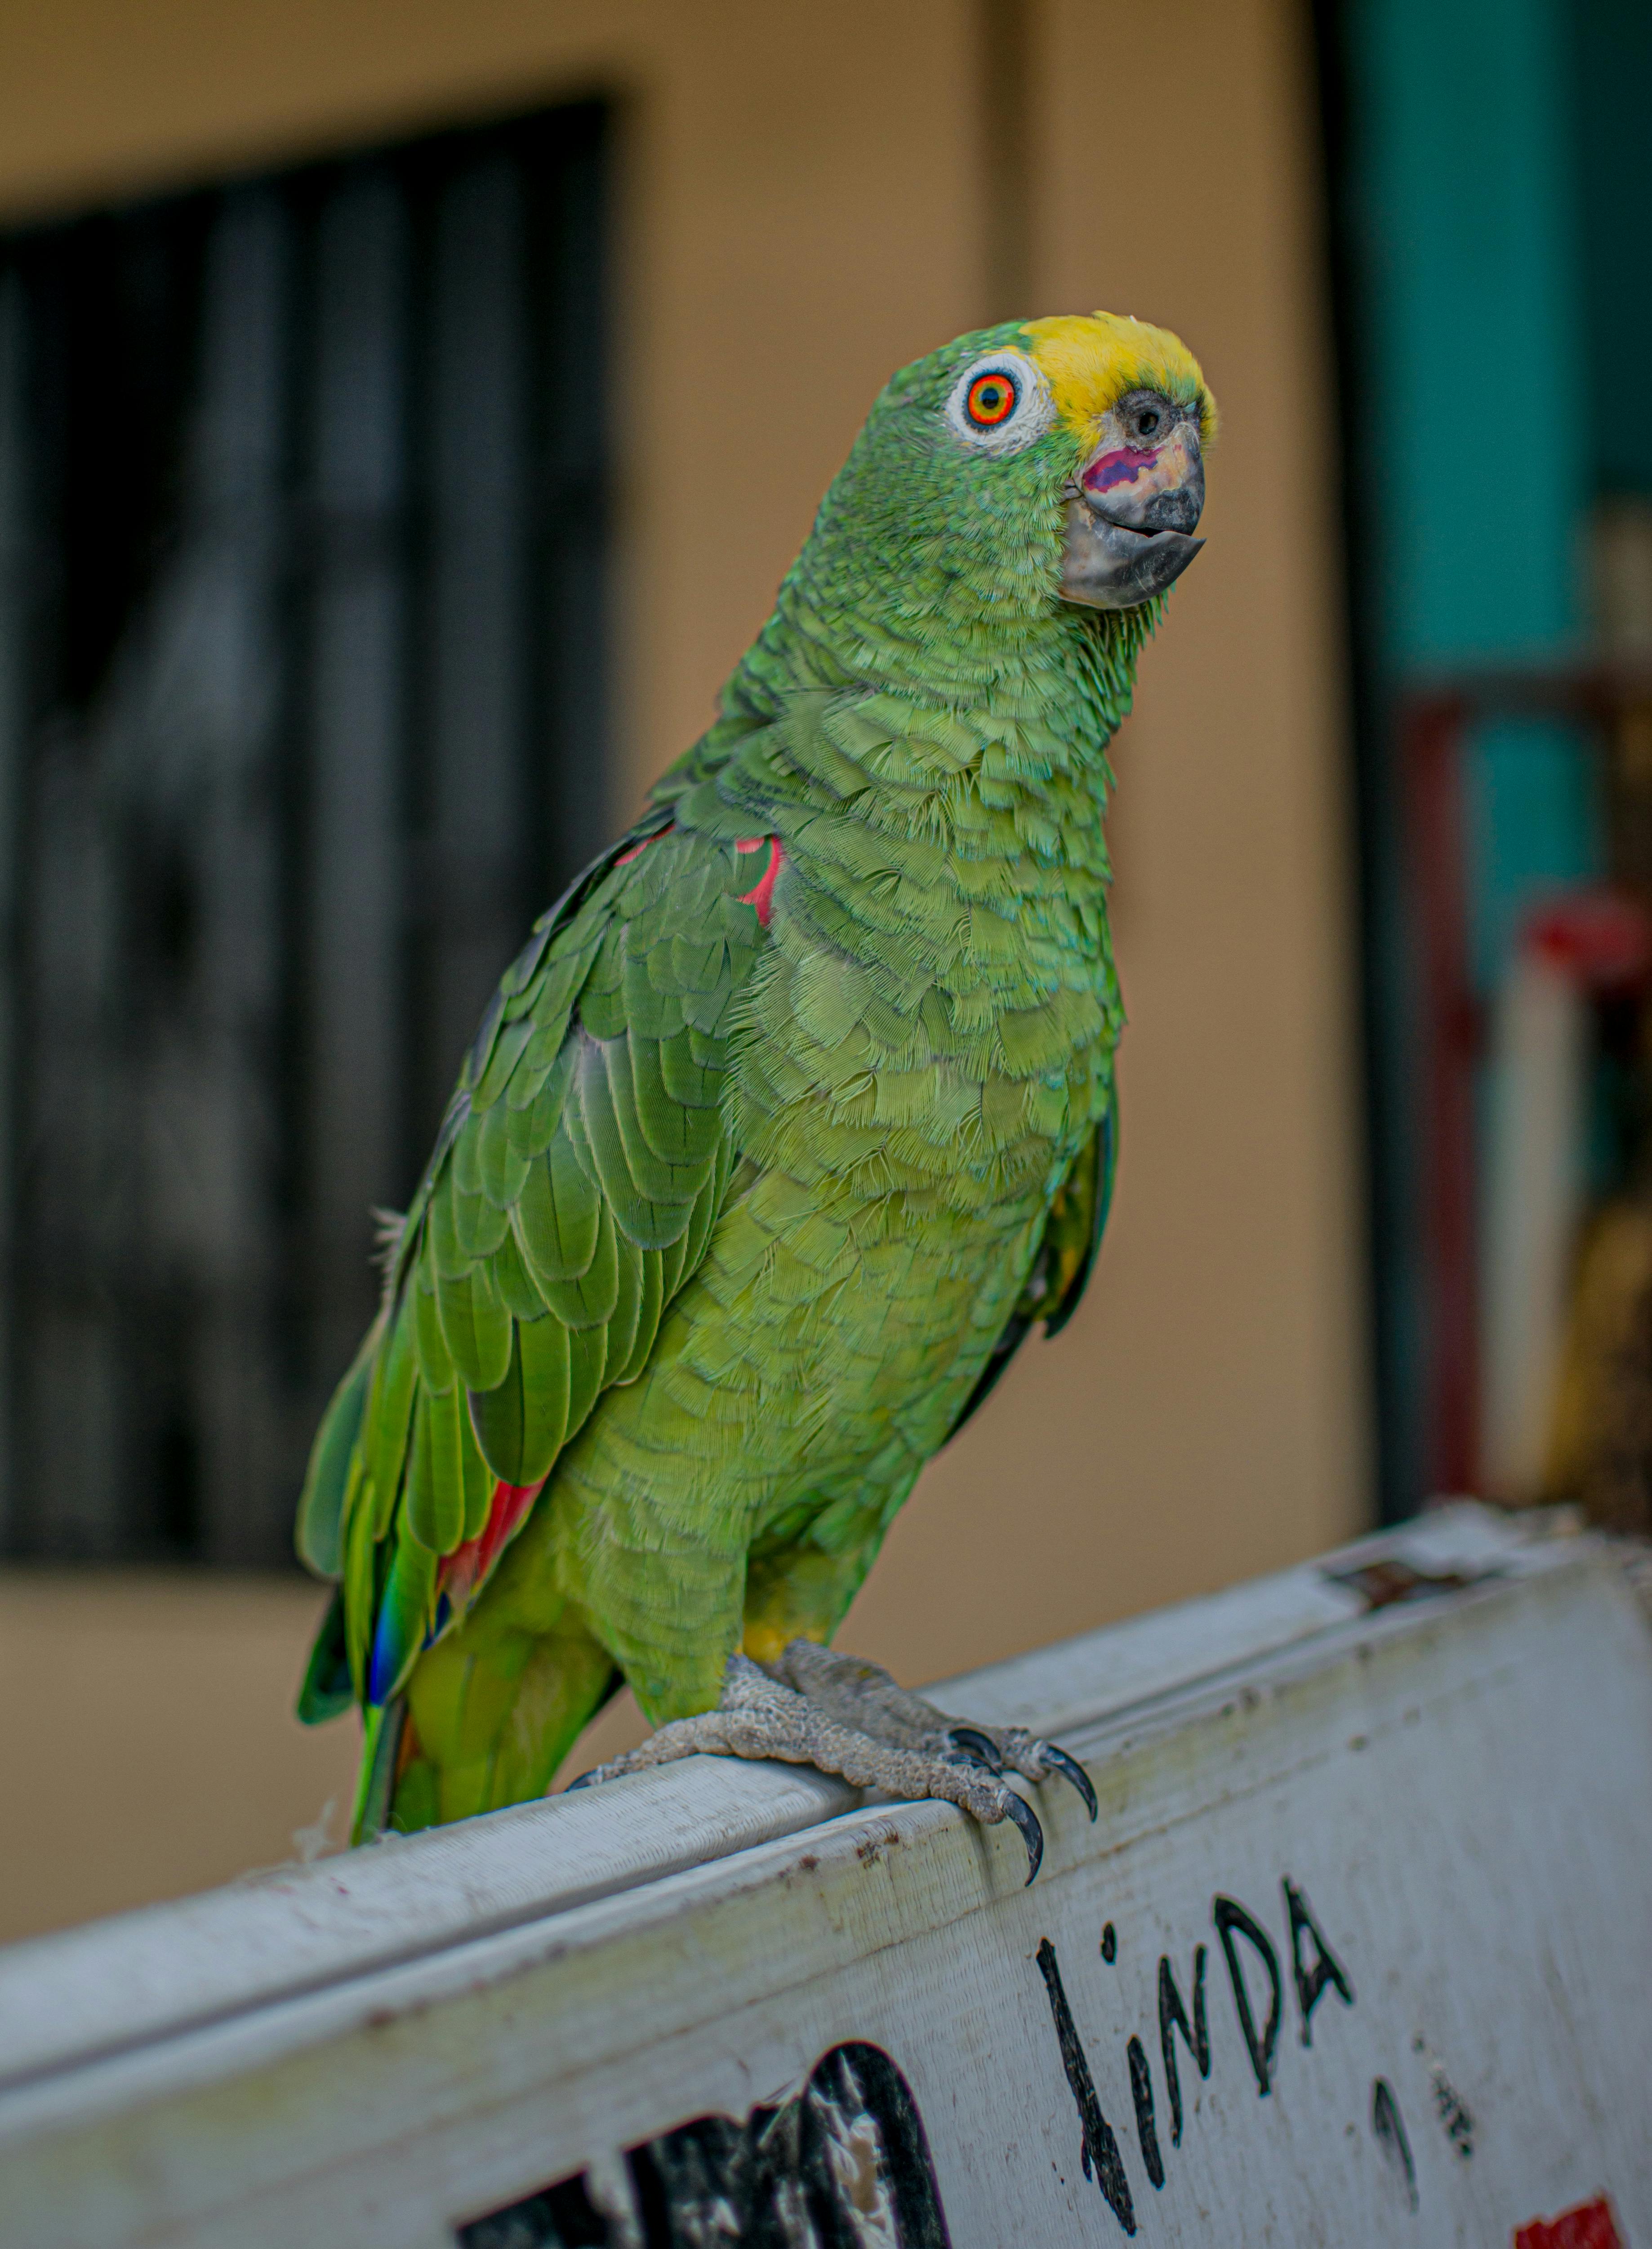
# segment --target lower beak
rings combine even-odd
[[[1203,510],[1203,471],[1198,437],[1192,425],[1183,423],[1155,453],[1137,453],[1115,446],[1095,456],[1069,487],[1060,588],[1062,598],[1084,606],[1112,609],[1132,608],[1166,590],[1189,564],[1205,541],[1189,535]]]
[[[1081,499],[1068,502],[1060,588],[1062,599],[1097,609],[1117,609],[1136,606],[1167,589],[1189,564],[1206,541],[1176,532],[1141,533],[1117,526],[1094,516]]]

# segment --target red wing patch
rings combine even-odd
[[[765,841],[769,846],[770,855],[764,873],[755,887],[739,898],[738,903],[753,904],[759,924],[766,930],[770,925],[774,883],[783,861],[783,849],[778,836],[744,838],[737,842],[736,851],[742,854],[758,849]]]
[[[1517,2229],[1513,2237],[1513,2249],[1625,2249],[1607,2198],[1601,2197],[1549,2219],[1537,2219]]]
[[[545,1479],[526,1488],[497,1483],[488,1522],[481,1534],[448,1554],[440,1566],[437,1581],[438,1592],[446,1598],[450,1613],[461,1613],[485,1581],[504,1546],[525,1517]]]

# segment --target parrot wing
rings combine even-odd
[[[312,1568],[343,1581],[318,1642],[299,1714],[325,1717],[348,1697],[380,1705],[401,1687],[417,1655],[470,1604],[531,1507],[560,1453],[608,1386],[635,1379],[650,1356],[663,1310],[702,1262],[736,1157],[723,1104],[733,999],[746,980],[766,922],[761,862],[744,856],[764,839],[716,842],[674,828],[671,809],[660,807],[594,863],[546,915],[503,980],[470,1051],[428,1170],[390,1255],[383,1307],[319,1433],[299,1510],[298,1546]]]
[[[1116,1159],[1116,1101],[1110,1094],[1106,1110],[1052,1199],[1039,1245],[1017,1304],[981,1374],[948,1434],[950,1441],[984,1403],[1034,1324],[1042,1318],[1046,1337],[1056,1336],[1072,1317],[1086,1289],[1108,1215]]]

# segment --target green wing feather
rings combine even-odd
[[[302,1723],[319,1724],[349,1709],[354,1699],[348,1660],[342,1589],[335,1586],[311,1653],[297,1708]]]
[[[350,1369],[336,1392],[315,1440],[298,1508],[295,1542],[300,1558],[319,1577],[336,1580],[341,1571],[341,1526],[346,1494],[383,1326],[382,1317],[372,1325]]]
[[[662,808],[620,840],[543,919],[489,1007],[395,1250],[383,1310],[329,1410],[313,1453],[300,1519],[300,1551],[321,1573],[341,1577],[341,1613],[328,1613],[329,1652],[305,1688],[305,1716],[324,1716],[340,1705],[344,1661],[359,1701],[380,1708],[399,1692],[420,1653],[451,1620],[442,1603],[444,1565],[483,1537],[497,1488],[540,1485],[609,1386],[635,1379],[648,1361],[665,1309],[703,1259],[733,1164],[723,1106],[731,1005],[763,941],[756,911],[738,902],[752,868],[730,841],[682,834]]]

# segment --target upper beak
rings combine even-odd
[[[1190,535],[1202,513],[1204,494],[1203,458],[1196,423],[1182,419],[1155,450],[1138,450],[1108,439],[1069,485],[1060,592],[1070,602],[1101,609],[1131,608],[1165,590],[1186,567],[1205,542]]]

